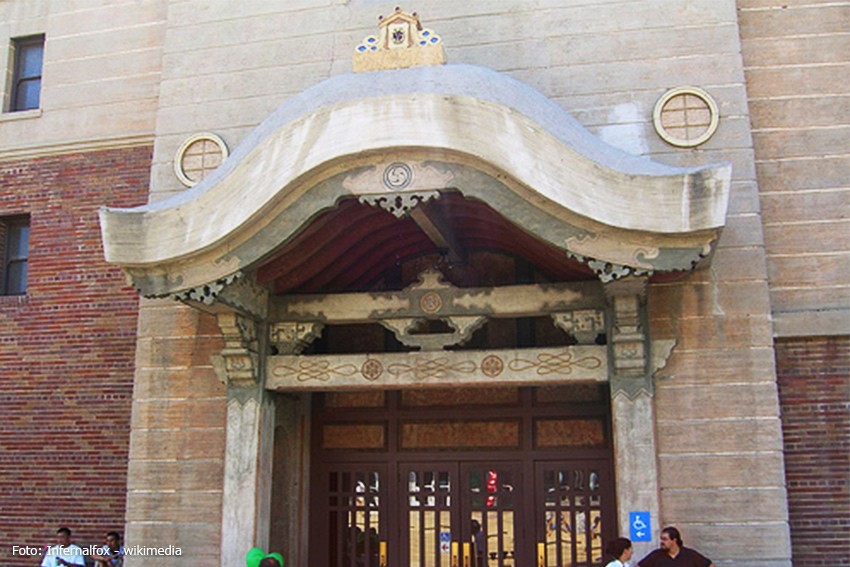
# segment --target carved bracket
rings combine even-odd
[[[603,312],[598,310],[576,310],[571,312],[559,313],[553,313],[551,316],[555,324],[573,338],[580,344],[594,344],[598,335],[605,332],[605,324]]]
[[[199,286],[172,295],[176,300],[197,302],[206,305],[212,305],[217,299],[220,293],[228,286],[243,276],[242,272],[235,273],[210,283]]]
[[[601,282],[605,284],[631,276],[637,277],[650,276],[654,273],[652,270],[642,269],[587,257],[573,252],[568,251],[567,256],[587,265],[594,272]]]
[[[259,367],[258,324],[251,319],[237,313],[217,313],[217,321],[223,337],[225,345],[220,354],[211,356],[212,364],[218,376],[224,383],[239,386],[249,386],[259,383]]]
[[[217,302],[259,320],[264,320],[268,315],[269,294],[267,289],[256,284],[252,278],[242,277],[233,283],[225,287],[218,295]]]
[[[412,333],[420,319],[412,318],[379,319],[379,323],[394,333],[397,339],[405,345],[418,347],[423,351],[434,351],[441,350],[448,346],[460,344],[468,340],[472,333],[479,328],[486,321],[486,317],[480,316],[456,316],[444,318],[446,322],[455,330],[451,333],[416,334]]]
[[[374,206],[378,206],[388,211],[398,218],[402,218],[418,205],[435,198],[439,198],[439,192],[435,190],[433,191],[409,192],[393,194],[375,194],[361,195],[358,202]]]
[[[280,322],[272,325],[269,330],[270,336],[270,342],[276,347],[279,354],[284,355],[298,354],[305,348],[321,335],[324,325],[318,322]]]

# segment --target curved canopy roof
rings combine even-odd
[[[657,272],[689,269],[709,253],[725,222],[731,171],[727,164],[692,168],[674,168],[622,152],[593,136],[565,111],[532,88],[495,71],[468,65],[450,65],[337,76],[318,84],[285,103],[240,144],[223,165],[196,186],[171,199],[131,209],[102,209],[101,222],[106,259],[122,267],[145,295],[164,295],[206,284],[259,265],[284,247],[314,218],[351,195],[401,216],[450,189],[482,202],[527,233],[598,269]]]

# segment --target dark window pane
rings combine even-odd
[[[4,229],[1,233],[5,233],[3,252],[4,265],[0,271],[2,275],[0,293],[8,296],[26,293],[28,265],[28,248],[30,227],[27,219],[19,217],[8,219],[0,219]]]
[[[29,225],[13,225],[9,228],[8,253],[10,259],[26,259],[28,256]]]
[[[6,291],[8,295],[13,295],[24,294],[26,290],[27,270],[27,262],[23,261],[10,263],[7,267],[7,284]]]
[[[41,80],[40,79],[31,79],[23,81],[18,84],[15,100],[15,110],[26,110],[38,108],[40,103],[40,88]]]
[[[41,75],[43,56],[43,44],[36,44],[23,46],[20,61],[20,78],[40,77]]]
[[[12,86],[10,111],[18,111],[38,108],[40,104],[40,93],[43,64],[44,36],[34,36],[15,40],[15,51],[14,76]]]

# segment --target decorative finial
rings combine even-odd
[[[353,71],[360,72],[404,68],[419,66],[443,64],[447,61],[441,38],[431,30],[422,27],[416,12],[406,13],[398,5],[390,16],[378,16],[380,32],[378,36],[368,36],[357,46],[353,55]]]

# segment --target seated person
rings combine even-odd
[[[77,566],[85,567],[85,561],[82,549],[78,546],[71,543],[71,530],[66,527],[60,527],[57,531],[57,545],[50,547],[45,554],[40,567],[54,567]]]
[[[125,553],[124,549],[121,545],[121,536],[116,532],[109,532],[106,537],[106,543],[98,552],[90,557],[94,560],[97,567],[122,567]]]

